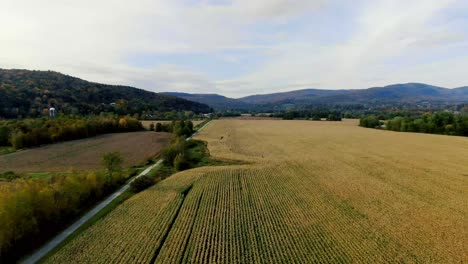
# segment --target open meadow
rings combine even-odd
[[[180,172],[129,199],[45,261],[50,263],[314,263],[468,263],[468,154],[468,138],[423,134],[393,132],[358,127],[356,119],[339,122],[264,120],[241,120],[227,119],[212,121],[196,138],[207,141],[210,152],[214,158],[245,161],[244,165],[204,167]]]
[[[132,132],[130,133],[125,133],[107,134],[85,139],[77,140],[54,144],[23,150],[8,154],[0,155],[0,172],[13,171],[18,173],[37,172],[62,172],[70,170],[90,170],[102,168],[102,157],[104,153],[116,151],[120,152],[124,159],[124,166],[131,166],[141,164],[158,154],[161,150],[170,140],[172,135],[168,133],[144,132]]]

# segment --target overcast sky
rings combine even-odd
[[[197,93],[217,93],[233,97],[306,88],[340,89],[347,88],[362,88],[409,82],[422,82],[451,88],[468,85],[468,0],[305,0],[301,1],[287,0],[182,0],[0,0],[0,68],[18,68],[57,71],[91,81],[134,86],[157,92],[170,91]]]

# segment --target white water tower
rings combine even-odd
[[[53,107],[52,106],[49,110],[50,119],[51,118],[55,118],[56,116],[56,109]]]

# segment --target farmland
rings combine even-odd
[[[46,261],[52,263],[118,263],[141,262],[169,263],[182,262],[237,263],[377,263],[391,262],[428,263],[467,263],[468,219],[468,183],[467,138],[373,130],[359,127],[356,121],[330,122],[263,120],[230,120],[212,121],[196,138],[207,141],[211,155],[219,159],[246,161],[244,165],[209,167],[199,168],[178,173],[147,190],[129,199]]]
[[[24,150],[4,155],[0,155],[0,172],[7,171],[14,171],[19,173],[34,172],[62,172],[74,169],[77,170],[90,170],[102,168],[101,160],[104,153],[113,151],[117,151],[121,152],[125,162],[124,166],[139,165],[160,152],[161,148],[170,140],[171,134],[166,133],[144,132],[134,132],[130,133],[108,134],[86,139],[77,140]]]

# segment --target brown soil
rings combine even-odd
[[[18,151],[10,154],[0,155],[0,172],[8,171],[12,171],[20,173],[29,172],[60,172],[72,170],[89,170],[102,168],[102,155],[107,152],[117,151],[121,153],[124,158],[124,166],[130,166],[139,165],[158,154],[161,150],[171,139],[171,134],[167,133],[145,132],[128,133],[108,134],[86,139],[72,141],[44,146],[36,148]]]

